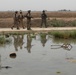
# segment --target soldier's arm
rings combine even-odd
[[[41,14],[41,19],[43,15],[44,14]]]
[[[31,18],[33,18],[32,15]]]
[[[45,13],[46,17],[47,19],[47,15]]]

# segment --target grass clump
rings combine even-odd
[[[70,38],[71,38],[75,39],[76,37],[76,31],[72,31],[71,33],[70,31]]]
[[[53,19],[52,20],[48,22],[49,27],[50,26],[57,27],[65,27],[66,25],[65,21],[61,20]]]
[[[4,44],[5,43],[5,39],[2,35],[2,37],[0,37],[0,44]]]
[[[76,20],[67,21],[63,20],[53,19],[47,22],[49,26],[54,27],[75,27],[76,25]]]
[[[52,31],[54,32],[49,32],[49,35],[52,35],[56,38],[61,38],[66,39],[71,38],[75,39],[76,37],[76,31]]]
[[[47,34],[45,33],[40,33],[40,37],[42,38],[46,37]]]
[[[76,20],[72,20],[74,21],[70,21],[68,25],[71,26],[76,26]]]
[[[11,41],[11,38],[10,38],[5,35],[0,35],[0,45],[6,44],[7,42],[7,44],[11,43],[12,39]]]

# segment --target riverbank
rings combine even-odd
[[[18,33],[25,32],[23,33],[32,32],[45,32],[56,31],[60,31],[64,30],[65,31],[70,30],[68,31],[72,30],[76,30],[76,27],[52,27],[44,28],[34,27],[30,29],[33,29],[31,30],[27,30],[27,28],[23,29],[21,27],[18,31],[15,27],[14,29],[8,28],[0,28],[0,33],[13,33],[20,32]]]

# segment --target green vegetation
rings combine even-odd
[[[34,33],[32,33],[31,36],[31,38],[36,38],[36,34]]]
[[[46,37],[47,33],[40,33],[40,37],[42,38]]]
[[[67,21],[61,20],[53,19],[49,21],[48,20],[48,25],[52,27],[75,27],[76,25],[76,20],[71,21]]]
[[[6,37],[6,35],[0,35],[0,45],[6,44],[7,43],[11,43],[11,39]]]
[[[2,37],[0,37],[0,44],[4,44],[5,43],[5,39],[2,35]]]
[[[53,19],[49,21],[48,24],[49,26],[56,27],[65,27],[66,25],[65,21],[61,20]]]
[[[66,39],[71,38],[76,39],[76,31],[52,31],[47,33],[50,35],[52,35],[56,38],[61,38]]]

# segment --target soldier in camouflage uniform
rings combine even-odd
[[[23,22],[24,16],[22,12],[21,10],[19,16],[19,22],[21,23],[18,23],[22,25],[23,29],[25,28]]]
[[[18,11],[15,11],[14,20],[14,24],[11,28],[12,30],[14,26],[15,27],[16,26],[18,30],[19,28],[19,18]]]
[[[25,16],[27,19],[27,30],[31,30],[31,18],[33,18],[31,15],[31,10],[29,10],[27,14]]]
[[[47,29],[46,21],[47,15],[46,15],[44,10],[43,9],[41,16],[42,21],[41,22],[41,26],[39,27],[42,27],[43,23]]]

